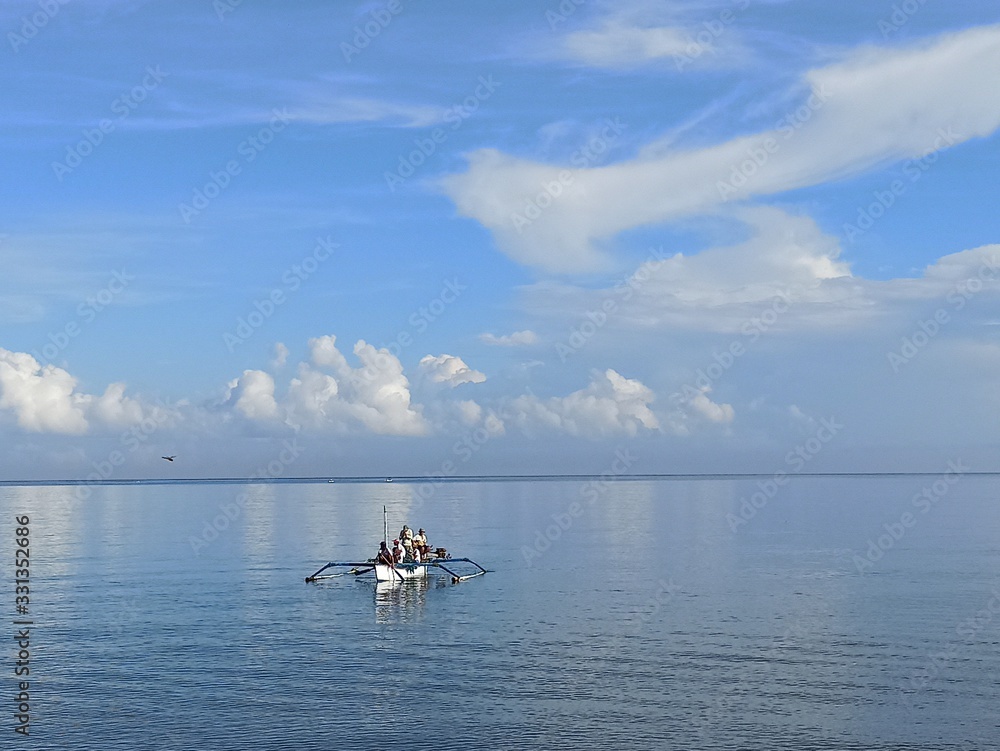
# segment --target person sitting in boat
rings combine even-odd
[[[376,558],[376,563],[392,566],[394,563],[393,554],[389,549],[386,542],[384,541],[380,543],[380,548]]]
[[[394,542],[394,546],[391,552],[395,563],[402,563],[404,558],[404,551],[400,544],[400,540],[395,538]]]
[[[402,542],[404,554],[403,561],[405,563],[421,562],[421,553],[417,546],[411,543],[412,541],[404,538]]]
[[[429,551],[429,547],[424,529],[422,527],[413,538],[413,546],[419,550],[422,556],[425,556]]]

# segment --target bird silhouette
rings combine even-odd
[[[174,456],[162,456],[161,458],[167,461],[172,462],[173,462],[176,457],[176,455],[172,455]]]

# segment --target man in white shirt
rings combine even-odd
[[[415,548],[419,550],[422,555],[426,555],[429,550],[427,539],[424,529],[421,528],[413,539],[413,544]]]

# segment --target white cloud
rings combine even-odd
[[[669,426],[672,431],[685,436],[691,432],[692,423],[696,424],[706,422],[721,425],[727,425],[733,422],[735,418],[735,411],[732,405],[716,403],[707,396],[711,391],[711,386],[704,385],[699,388],[687,387],[671,396],[674,408],[669,417]]]
[[[278,418],[279,410],[278,405],[275,399],[275,383],[272,376],[260,370],[246,370],[238,380],[231,392],[230,400],[234,408],[246,418],[257,420]]]
[[[453,387],[467,383],[482,383],[486,381],[486,376],[482,372],[472,369],[459,357],[446,354],[438,356],[427,355],[420,360],[419,367],[422,373],[433,383],[444,384]]]
[[[503,346],[507,347],[535,345],[538,341],[538,337],[536,333],[530,330],[524,330],[505,335],[495,335],[491,333],[484,333],[479,336],[480,341],[491,346]]]
[[[773,300],[776,296],[794,291],[813,291],[825,281],[851,277],[849,266],[838,260],[840,249],[838,240],[822,232],[810,217],[793,215],[778,209],[757,207],[738,211],[734,215],[744,222],[752,234],[748,240],[735,245],[712,248],[691,256],[678,253],[661,261],[647,261],[632,277],[637,296],[649,302],[656,301],[664,307],[718,310],[722,307]]]
[[[280,342],[274,344],[274,353],[271,362],[272,369],[280,369],[285,366],[289,352],[287,346]]]
[[[489,148],[467,154],[468,170],[446,177],[441,184],[460,212],[491,230],[499,249],[520,263],[559,273],[595,270],[605,265],[608,240],[625,230],[693,215],[713,213],[724,204],[825,182],[889,161],[916,157],[994,132],[1000,124],[1000,99],[982,95],[983,81],[1000,78],[1000,26],[989,26],[937,37],[930,42],[902,49],[866,49],[847,56],[842,62],[806,73],[801,84],[807,89],[799,101],[768,130],[695,149],[656,149],[619,164],[569,170],[561,165],[542,164],[511,156]],[[530,218],[525,207],[535,207]],[[558,190],[546,187],[560,182]]]
[[[456,407],[459,413],[462,422],[468,426],[473,426],[479,423],[482,418],[483,412],[482,407],[474,401],[470,400],[464,400],[456,403]]]
[[[32,355],[0,349],[0,410],[10,410],[21,428],[30,432],[78,435],[87,433],[91,427],[91,420],[102,426],[117,427],[139,424],[149,412],[140,400],[125,396],[125,384],[111,383],[100,397],[76,391],[77,379],[64,369],[51,365],[42,366]]]
[[[440,123],[446,114],[443,108],[423,105],[412,105],[367,98],[345,98],[326,101],[318,98],[309,103],[294,109],[292,113],[292,120],[314,124],[339,124],[344,123],[394,121],[405,127],[423,127]]]
[[[693,255],[676,254],[642,263],[623,284],[604,289],[546,282],[524,288],[523,303],[527,314],[542,318],[556,329],[572,329],[609,301],[615,304],[598,334],[586,343],[589,349],[611,333],[704,331],[736,335],[738,344],[751,344],[765,334],[841,330],[902,325],[918,314],[917,306],[938,298],[951,312],[967,306],[962,300],[983,290],[1000,288],[1000,245],[989,245],[944,256],[926,268],[920,277],[874,280],[853,276],[848,264],[840,260],[839,239],[822,231],[811,217],[757,206],[734,212],[744,223],[751,237],[740,243],[710,248]]]
[[[554,431],[574,436],[599,437],[618,435],[636,435],[640,430],[657,431],[661,426],[649,406],[655,399],[653,392],[638,380],[627,379],[611,368],[601,373],[595,373],[591,382],[586,388],[563,397],[540,398],[533,395],[523,395],[512,400],[505,411],[505,418],[529,434],[541,431]]]
[[[410,385],[399,360],[386,349],[378,349],[360,339],[356,344],[353,351],[361,366],[353,369],[336,346],[336,337],[332,335],[309,339],[311,358],[316,367],[328,370],[330,375],[303,362],[299,367],[299,376],[292,380],[288,394],[288,403],[295,413],[317,427],[328,427],[344,433],[361,428],[380,435],[424,435],[430,431],[430,426],[421,413],[420,407],[411,405]]]
[[[74,396],[77,380],[63,369],[51,365],[41,366],[30,354],[13,352],[0,348],[0,409],[12,410],[20,427],[28,431],[70,434],[81,434],[87,432],[88,426],[80,400]]]
[[[89,416],[104,424],[119,427],[139,424],[144,418],[148,411],[140,401],[125,395],[126,385],[122,383],[113,383],[108,386],[104,394],[99,397],[83,396],[81,400],[87,409]]]
[[[811,218],[765,207],[738,209],[732,215],[743,222],[750,237],[742,242],[707,249],[693,255],[660,253],[661,260],[647,259],[623,282],[611,288],[596,289],[564,284],[542,283],[526,289],[524,299],[528,312],[552,318],[560,328],[577,326],[589,311],[601,311],[607,302],[615,303],[602,328],[642,330],[697,330],[736,333],[752,328],[757,332],[786,330],[796,325],[832,327],[868,320],[877,309],[873,283],[853,278],[848,265],[839,260],[839,240],[823,232]],[[759,322],[759,317],[766,313],[767,321]]]
[[[608,19],[600,28],[570,32],[561,41],[561,53],[569,59],[597,67],[620,68],[629,67],[664,58],[671,58],[684,53],[686,47],[690,44],[685,33],[678,28],[659,26],[638,26],[620,19]]]

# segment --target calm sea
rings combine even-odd
[[[435,486],[403,482],[241,484],[204,482],[93,487],[88,498],[72,485],[0,486],[0,548],[5,565],[2,747],[42,749],[394,749],[795,749],[1000,749],[1000,476],[953,476],[797,477],[778,487],[764,478],[633,480],[452,481]],[[427,529],[431,542],[492,569],[488,575],[456,585],[443,576],[384,590],[350,576],[307,585],[303,579],[329,560],[369,559],[382,536],[384,505],[393,534],[403,523]],[[30,737],[16,734],[16,618],[30,618]],[[30,518],[30,612],[19,617],[13,609],[17,515]]]

